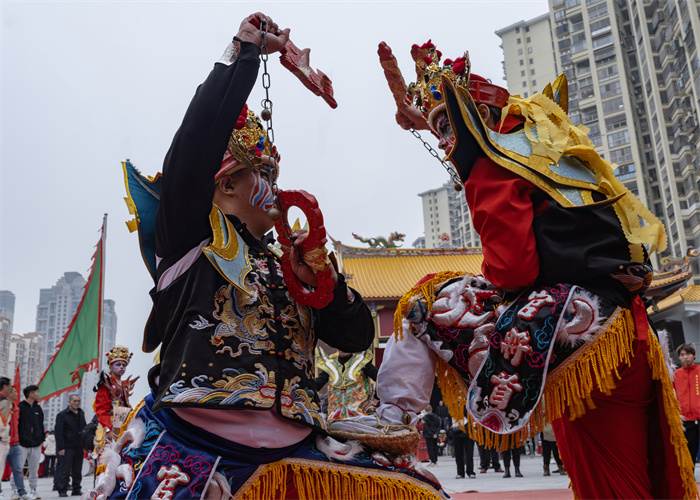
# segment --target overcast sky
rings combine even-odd
[[[470,51],[473,72],[504,85],[500,41],[493,31],[548,12],[547,0],[501,0],[450,2],[84,2],[0,2],[2,21],[1,68],[0,288],[17,295],[13,333],[33,332],[40,288],[50,288],[66,271],[79,271],[86,279],[104,212],[109,214],[106,257],[106,298],[115,300],[118,319],[117,342],[140,352],[143,325],[150,311],[150,277],[141,259],[136,235],[128,232],[121,161],[129,157],[143,173],[155,176],[192,96],[247,15],[259,10],[269,15],[282,27],[291,27],[291,38],[299,48],[311,47],[311,67],[323,70],[332,80],[339,108],[332,110],[271,57],[270,70],[276,144],[282,154],[280,188],[303,189],[317,196],[330,236],[353,245],[352,232],[371,238],[397,231],[407,234],[405,247],[424,233],[419,192],[439,186],[448,179],[439,163],[427,154],[420,143],[394,123],[395,105],[383,77],[376,53],[378,43],[385,40],[393,49],[408,83],[415,75],[409,51],[412,44],[432,40],[448,59]],[[137,353],[128,372],[145,375],[153,356]],[[258,83],[248,102],[259,114],[263,87]],[[147,385],[143,376],[135,397],[142,397]]]

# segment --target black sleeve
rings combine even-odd
[[[156,221],[156,254],[165,260],[166,268],[212,233],[208,223],[215,186],[214,177],[220,166],[232,131],[257,78],[260,48],[251,42],[242,42],[238,59],[230,65],[217,63],[205,81],[199,87],[189,106],[164,160],[162,192]]]
[[[64,430],[63,413],[59,413],[56,418],[55,426],[54,430],[54,434],[56,442],[56,448],[57,452],[61,450],[65,449],[64,436],[63,437]]]
[[[329,375],[326,371],[321,371],[320,375],[315,379],[316,389],[318,391],[319,391],[328,383],[329,379]]]
[[[339,274],[338,283],[334,289],[334,297],[328,306],[320,310],[320,320],[317,332],[317,338],[324,341],[330,346],[343,351],[352,353],[366,350],[371,344],[374,338],[374,324],[369,309],[364,303],[360,294],[346,285],[345,278]],[[354,298],[351,302],[348,297],[348,293]]]
[[[377,377],[378,370],[375,365],[371,362],[368,362],[363,369],[363,370],[366,376],[375,381],[376,381]]]

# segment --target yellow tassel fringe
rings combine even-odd
[[[398,500],[411,500],[419,498],[430,499],[442,498],[431,488],[410,477],[395,473],[334,464],[321,465],[317,462],[298,459],[286,459],[259,468],[249,482],[234,495],[234,499],[248,500],[269,499],[282,499],[286,498],[288,481],[292,480],[297,491],[297,498],[304,500],[322,499],[326,500],[365,499],[377,499],[392,498]]]
[[[421,298],[421,293],[426,302],[427,310],[431,312],[433,304],[435,285],[463,275],[463,272],[445,271],[437,274],[432,278],[423,283],[415,286],[410,290],[399,300],[394,316],[394,334],[396,340],[403,339],[403,331],[402,324],[403,320],[408,314],[415,301]]]
[[[609,395],[615,388],[615,379],[621,379],[617,369],[622,363],[629,364],[633,355],[632,350],[635,337],[635,328],[631,311],[624,308],[615,320],[587,350],[561,371],[556,370],[548,378],[543,396],[545,402],[546,424],[562,417],[568,409],[570,421],[585,414],[586,409],[595,409],[590,393],[596,388]]]

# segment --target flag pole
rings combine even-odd
[[[108,214],[105,212],[103,220],[102,236],[101,241],[102,249],[101,270],[100,293],[100,308],[99,329],[98,356],[98,375],[103,369],[104,347],[104,281],[105,277],[104,272],[105,268],[106,248],[107,222]]]

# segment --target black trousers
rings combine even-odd
[[[56,485],[59,492],[64,492],[68,489],[69,480],[72,476],[72,488],[73,494],[81,489],[83,454],[83,449],[65,449],[65,455],[58,455],[58,472],[56,475]]]
[[[549,465],[552,454],[558,467],[562,467],[562,462],[558,451],[558,447],[556,443],[542,439],[542,449],[543,461],[544,465]]]
[[[689,451],[694,463],[696,462],[700,444],[700,421],[683,421],[684,434],[686,438],[688,443],[688,447]]]
[[[427,451],[429,458],[432,463],[437,463],[438,451],[437,438],[425,438]]]
[[[483,447],[479,447],[480,461],[480,469],[489,469],[489,462],[492,467],[497,470],[500,466],[498,455],[498,450],[494,449],[487,449]]]
[[[474,442],[467,434],[462,437],[455,437],[454,442],[454,450],[457,469],[457,475],[465,476],[465,463],[466,465],[466,471],[467,475],[474,475],[474,462],[473,458]]]
[[[508,469],[510,468],[511,458],[512,456],[512,461],[514,466],[516,470],[519,470],[520,464],[520,448],[515,448],[517,449],[507,450],[502,452],[502,456],[505,468]]]
[[[44,472],[43,477],[52,477],[55,475],[56,455],[46,456],[45,457]]]

